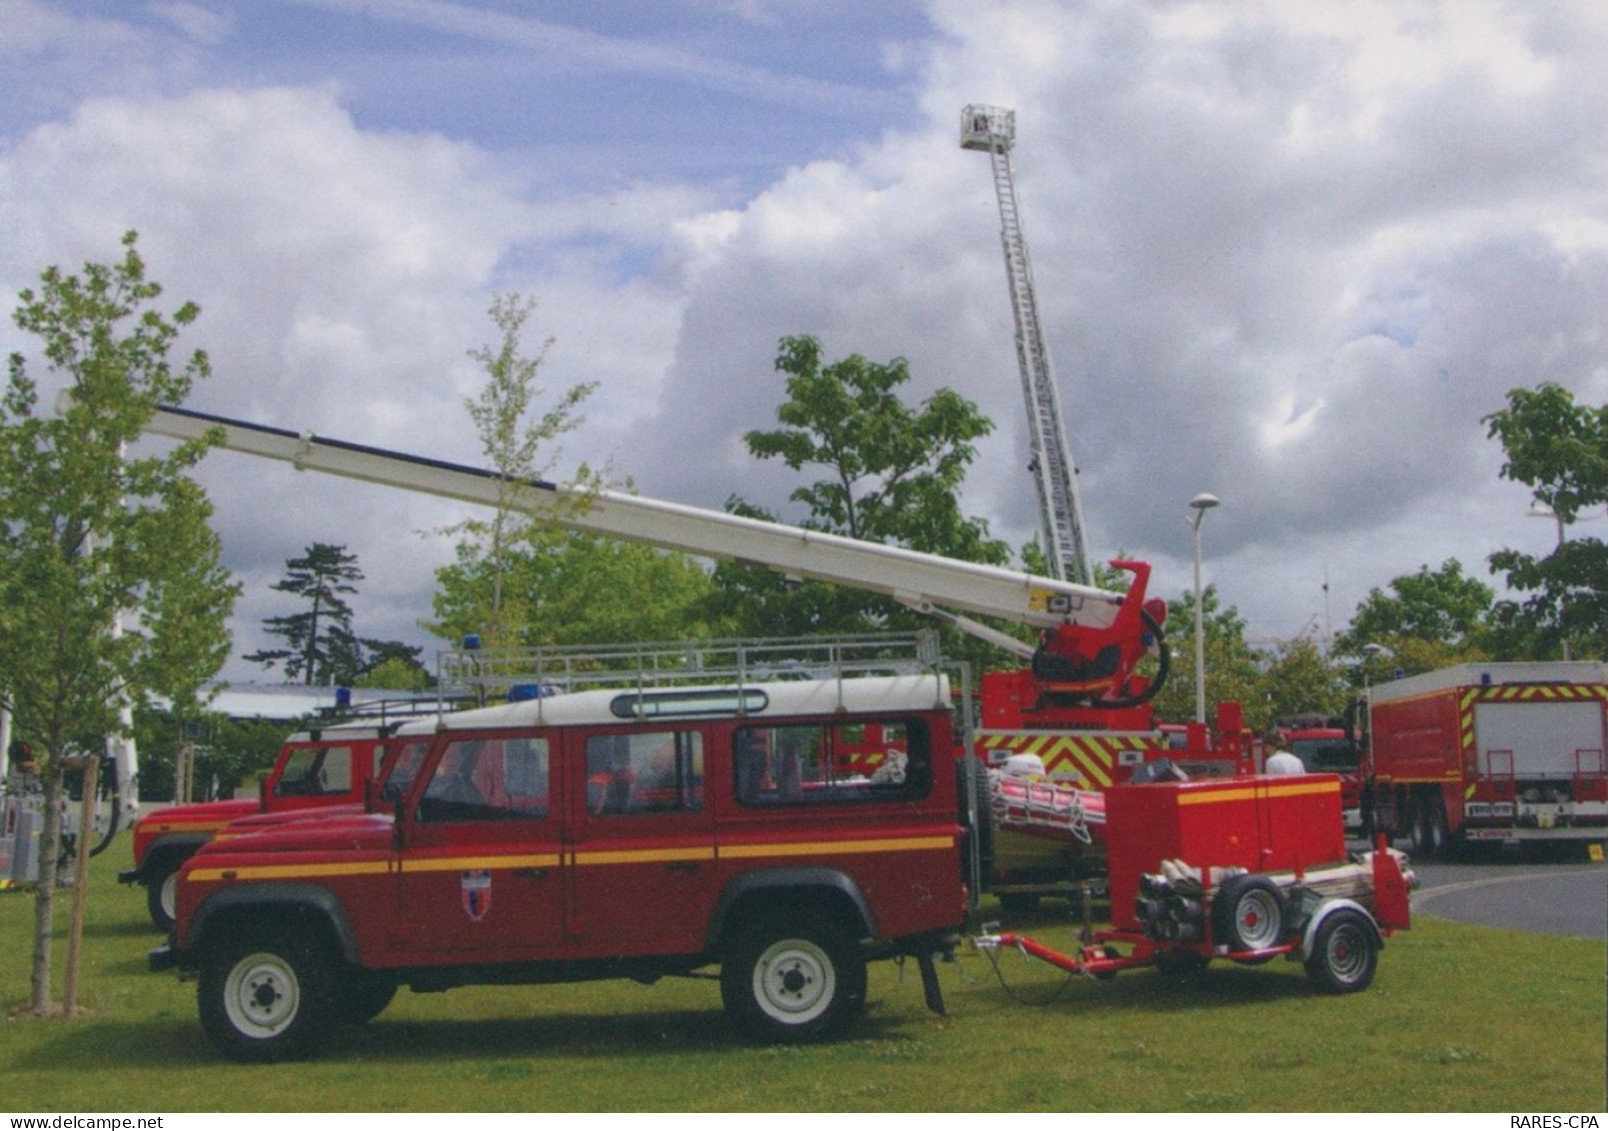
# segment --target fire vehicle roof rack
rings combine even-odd
[[[442,651],[437,657],[438,689],[443,699],[468,698],[482,703],[536,699],[587,688],[610,687],[643,695],[650,690],[720,686],[737,689],[736,703],[741,703],[743,689],[759,683],[793,680],[842,681],[858,676],[957,673],[963,686],[969,683],[964,664],[943,660],[936,631],[925,630],[913,633],[831,637],[754,638],[517,649],[468,648]]]

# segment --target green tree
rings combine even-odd
[[[1389,583],[1387,591],[1373,587],[1352,617],[1348,629],[1335,638],[1334,650],[1341,655],[1360,656],[1364,647],[1372,643],[1401,652],[1407,639],[1440,646],[1446,656],[1472,658],[1477,655],[1495,597],[1493,589],[1476,578],[1465,576],[1460,562],[1449,558],[1434,572],[1426,564],[1412,574],[1398,576]]]
[[[1608,504],[1608,406],[1578,405],[1570,392],[1553,382],[1534,389],[1514,389],[1508,394],[1507,407],[1484,418],[1491,436],[1502,443],[1506,458],[1500,475],[1530,487],[1537,503],[1555,516],[1559,532],[1558,545],[1542,558],[1505,548],[1490,556],[1491,571],[1505,573],[1508,587],[1530,596],[1498,603],[1493,615],[1496,650],[1503,656],[1600,658],[1608,652],[1608,543],[1595,537],[1568,538],[1568,528],[1588,510]]]
[[[365,654],[362,670],[353,681],[353,686],[374,689],[417,692],[426,690],[433,685],[433,678],[423,659],[423,648],[394,641],[364,640]]]
[[[174,754],[182,743],[194,743],[194,778],[209,795],[215,785],[217,796],[228,797],[260,776],[272,766],[286,738],[297,728],[285,723],[259,719],[235,720],[214,712],[203,712],[198,718],[180,719],[165,709],[146,709],[135,713],[135,733],[139,748],[144,754],[139,782],[141,801],[170,801],[174,795]],[[161,758],[152,757],[157,751],[169,755]]]
[[[505,646],[537,647],[701,638],[711,634],[703,614],[713,588],[709,573],[693,558],[615,539],[533,526],[524,529],[520,542],[504,547],[502,566],[504,625],[520,627],[517,635],[505,636]],[[472,545],[460,544],[458,561],[437,571],[438,590],[432,602],[436,619],[427,626],[435,634],[451,641],[484,631],[486,611],[484,597],[491,587],[492,560]]]
[[[287,574],[271,587],[305,601],[307,608],[295,613],[270,617],[263,622],[266,633],[284,640],[284,647],[258,650],[244,658],[270,669],[283,662],[286,677],[308,685],[350,685],[363,668],[362,646],[353,629],[353,612],[345,597],[357,593],[357,583],[364,577],[355,557],[342,546],[315,542],[299,557],[286,560]]]
[[[810,336],[782,338],[774,368],[785,377],[786,398],[777,410],[779,429],[750,431],[744,438],[751,453],[759,459],[780,459],[790,470],[819,472],[821,477],[794,489],[789,497],[808,512],[798,525],[867,541],[894,544],[959,560],[1001,564],[1009,560],[1009,547],[990,536],[985,521],[963,515],[958,499],[965,475],[976,455],[975,442],[992,431],[992,424],[973,403],[944,388],[913,408],[902,401],[897,390],[911,379],[905,359],[878,364],[858,355],[823,365],[819,341]],[[799,584],[757,567],[725,562],[716,569],[712,617],[746,634],[795,635],[931,625],[890,599],[812,582]],[[767,520],[772,516],[734,496],[727,509]]]
[[[450,530],[461,536],[452,575],[455,624],[471,622],[490,648],[512,646],[529,632],[529,601],[510,599],[509,575],[519,564],[516,560],[532,529],[544,521],[519,511],[515,501],[522,483],[541,478],[557,463],[556,440],[584,422],[578,408],[595,389],[596,383],[580,383],[567,388],[538,416],[535,409],[547,392],[538,383],[539,371],[553,340],[549,337],[534,355],[527,353],[522,339],[535,301],[515,294],[496,297],[488,313],[500,334],[498,345],[471,351],[469,356],[482,366],[487,378],[478,396],[464,400],[480,439],[483,453],[498,477],[498,501],[490,519],[468,519]],[[596,479],[583,465],[579,480],[585,484]]]
[[[226,620],[238,591],[220,564],[220,544],[208,525],[212,507],[187,474],[209,445],[193,441],[156,456],[127,454],[158,404],[180,404],[209,369],[206,354],[196,351],[177,367],[167,357],[179,334],[200,312],[192,302],[167,315],[153,307],[161,286],[148,279],[132,231],[124,237],[120,262],[85,265],[77,276],[46,268],[37,289],[21,290],[14,322],[40,340],[50,382],[63,394],[54,414],[39,414],[40,390],[22,353],[12,354],[0,416],[0,691],[20,734],[41,754],[45,802],[41,834],[41,871],[35,905],[32,1005],[38,1013],[49,1010],[51,947],[64,763],[76,738],[123,732],[122,707],[165,696],[183,713],[197,713],[204,684],[228,657]]]
[[[793,471],[819,467],[826,477],[795,489],[789,498],[808,507],[808,525],[866,541],[891,543],[969,561],[1003,563],[1008,549],[988,536],[986,522],[962,515],[957,495],[976,453],[974,442],[993,431],[992,423],[974,404],[945,387],[914,408],[906,405],[895,391],[910,380],[908,364],[902,357],[884,364],[857,355],[823,366],[819,341],[810,336],[782,338],[775,368],[786,375],[787,398],[776,410],[781,429],[750,431],[744,438],[751,453],[759,459],[779,458]]]
[[[1208,721],[1215,718],[1218,703],[1232,700],[1244,705],[1248,726],[1264,727],[1271,712],[1261,695],[1260,671],[1262,658],[1246,639],[1246,622],[1235,606],[1223,607],[1216,585],[1207,585],[1202,593],[1207,712]],[[1194,643],[1195,603],[1192,593],[1168,603],[1168,613],[1164,629],[1172,657],[1169,677],[1152,703],[1158,719],[1175,723],[1191,720],[1195,717],[1195,656]]]
[[[1257,711],[1253,724],[1264,732],[1267,726],[1278,720],[1303,715],[1318,714],[1329,717],[1341,717],[1354,693],[1347,680],[1344,667],[1337,667],[1311,639],[1299,638],[1278,644],[1266,657],[1260,673],[1260,692],[1256,695]]]

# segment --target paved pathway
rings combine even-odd
[[[1414,914],[1541,933],[1608,941],[1608,863],[1557,863],[1505,857],[1499,861],[1472,863],[1413,863],[1421,884],[1411,897]]]

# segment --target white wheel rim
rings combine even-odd
[[[283,1031],[297,1016],[300,997],[299,982],[293,968],[280,956],[268,953],[257,953],[243,957],[231,969],[224,988],[224,1007],[232,1027],[243,1036],[259,1039],[272,1037]]]
[[[1345,984],[1353,984],[1361,977],[1367,966],[1368,958],[1368,944],[1361,932],[1348,924],[1338,926],[1329,936],[1326,945],[1326,958],[1330,969],[1339,981]]]
[[[836,996],[836,979],[835,968],[828,954],[812,941],[801,939],[787,939],[776,942],[762,953],[755,965],[753,975],[754,997],[760,1008],[771,1019],[788,1025],[805,1024],[825,1014]]]
[[[177,873],[173,872],[167,875],[161,883],[158,896],[160,908],[170,923],[176,920],[176,895],[178,878]]]
[[[1240,939],[1247,949],[1255,950],[1264,949],[1276,945],[1282,930],[1280,909],[1274,896],[1266,890],[1257,889],[1245,893],[1237,902],[1235,906],[1237,931]]]

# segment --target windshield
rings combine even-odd
[[[422,764],[431,744],[430,736],[405,740],[399,743],[394,757],[381,774],[379,796],[386,801],[395,801],[406,794]]]
[[[1309,772],[1347,772],[1357,769],[1360,763],[1360,751],[1356,743],[1345,739],[1306,739],[1293,741],[1291,752],[1299,758]]]

